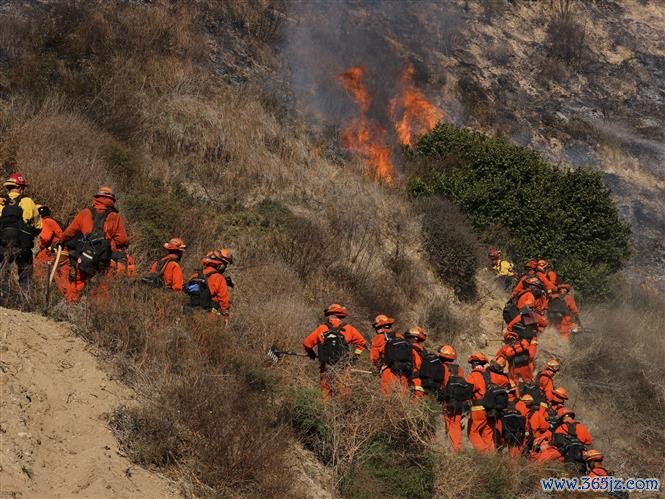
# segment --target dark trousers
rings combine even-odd
[[[0,266],[5,266],[6,268],[3,274],[3,288],[7,288],[7,282],[9,275],[9,270],[12,263],[16,263],[20,288],[26,291],[31,282],[33,257],[32,249],[24,249],[11,246],[9,247],[0,246]]]

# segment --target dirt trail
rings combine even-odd
[[[68,327],[38,316],[0,308],[0,497],[174,497],[178,495],[173,486],[164,478],[134,465],[119,453],[117,442],[106,423],[107,414],[119,405],[130,403],[134,397],[133,392],[125,386],[109,378],[98,366],[95,357],[87,351],[85,342],[74,335]]]

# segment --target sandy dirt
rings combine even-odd
[[[178,496],[175,487],[163,477],[134,465],[119,451],[117,442],[107,424],[108,414],[119,405],[132,403],[135,395],[129,388],[111,379],[99,368],[97,360],[86,348],[86,344],[65,325],[53,322],[39,316],[0,308],[0,497],[174,497]]]

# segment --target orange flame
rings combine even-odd
[[[373,165],[376,175],[379,179],[390,183],[394,175],[394,170],[391,161],[391,151],[386,142],[385,131],[378,123],[369,120],[366,115],[371,105],[371,98],[362,81],[364,74],[364,68],[358,66],[347,69],[339,77],[339,81],[355,102],[360,110],[361,115],[352,122],[348,127],[343,130],[342,135],[347,148],[361,155]]]
[[[401,144],[411,146],[415,137],[423,135],[433,129],[440,120],[444,117],[444,113],[428,101],[420,90],[416,88],[412,82],[415,71],[414,65],[409,64],[402,74],[402,83],[403,93],[390,101],[390,111],[393,118],[395,130]]]

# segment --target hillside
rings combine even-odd
[[[441,193],[416,199],[408,181],[440,163],[428,158],[410,163],[419,138],[440,120],[508,138],[545,154],[482,138],[515,158],[530,157],[529,173],[545,167],[560,179],[561,148],[548,146],[559,127],[545,129],[548,108],[567,99],[562,89],[545,96],[530,54],[487,60],[496,39],[520,35],[521,30],[496,31],[525,22],[536,49],[545,44],[538,22],[543,2],[290,2],[285,0],[89,1],[54,0],[5,4],[0,8],[0,174],[20,170],[29,180],[28,193],[64,221],[86,206],[102,182],[114,185],[140,274],[163,253],[163,243],[176,235],[188,245],[182,261],[186,276],[200,267],[200,258],[214,248],[233,248],[230,328],[188,305],[184,296],[121,277],[109,281],[102,296],[86,291],[81,303],[69,306],[56,296],[47,305],[40,281],[26,295],[17,291],[13,274],[1,304],[69,323],[72,330],[26,313],[7,311],[20,325],[20,341],[8,345],[4,363],[33,365],[41,388],[22,378],[9,405],[8,446],[19,451],[26,437],[32,453],[14,454],[1,462],[18,489],[39,493],[86,485],[90,463],[112,462],[89,487],[91,496],[110,485],[116,495],[151,495],[149,469],[169,478],[176,488],[154,492],[213,497],[535,497],[540,477],[566,474],[564,467],[471,452],[453,453],[448,446],[438,403],[415,404],[407,397],[382,398],[366,352],[350,382],[351,396],[321,402],[318,364],[300,356],[274,362],[265,354],[272,345],[301,352],[303,337],[321,322],[325,306],[338,301],[349,307],[348,321],[371,341],[374,317],[381,312],[395,317],[398,332],[419,324],[426,330],[428,350],[450,342],[458,350],[458,362],[468,372],[467,355],[479,349],[492,358],[500,345],[505,294],[484,269],[488,247],[506,240],[475,230],[473,208]],[[551,328],[544,332],[536,369],[552,354],[563,359],[560,380],[612,469],[620,476],[662,476],[665,432],[659,423],[665,406],[663,375],[665,308],[658,292],[626,283],[620,268],[607,269],[602,254],[594,263],[609,283],[598,304],[581,303],[585,331],[566,345]],[[66,411],[76,393],[95,423],[69,427],[70,419],[47,421],[44,406],[23,403],[21,387],[44,394],[50,405]],[[659,208],[657,173],[643,175],[653,156],[642,156],[625,178],[644,180],[644,192],[610,193],[620,203],[644,203],[655,214]],[[56,428],[72,433],[59,444],[76,453],[59,461],[55,452],[35,461],[44,445],[19,433],[52,435]],[[583,193],[613,221],[618,210],[596,174]],[[627,2],[626,11],[657,26],[661,17],[648,2]],[[658,279],[658,268],[640,246],[632,268]],[[34,406],[45,428],[21,432],[21,415]],[[77,461],[80,439],[104,442],[90,461]],[[641,103],[646,117],[657,106],[658,73]],[[605,248],[584,229],[576,241],[597,256]],[[629,250],[626,228],[616,223],[621,257],[613,260],[619,268]],[[499,93],[527,76],[540,84],[526,82],[515,101]],[[594,2],[591,12],[606,20],[614,3]],[[550,202],[563,212],[567,193],[554,189]],[[505,199],[518,211],[524,208],[519,187]],[[549,222],[539,233],[565,237],[565,229]],[[103,360],[103,375],[81,346],[85,344]],[[59,475],[38,474],[42,462],[52,463]],[[70,344],[79,345],[81,364],[71,362]],[[598,87],[598,99],[613,99],[614,89]],[[584,209],[571,210],[571,221],[586,220]],[[647,229],[639,241],[659,243]],[[526,44],[512,40],[509,49],[520,52]],[[585,101],[587,83],[573,87]],[[630,31],[649,37],[654,33],[631,26]],[[575,140],[596,141],[569,129]],[[128,480],[143,476],[139,491]],[[75,391],[82,377],[86,393]]]
[[[121,450],[107,422],[111,413],[122,405],[139,405],[141,401],[134,392],[104,372],[84,341],[73,334],[70,327],[40,317],[2,308],[0,312],[0,492],[4,496],[37,497],[178,497],[177,486],[158,474],[134,465]]]

